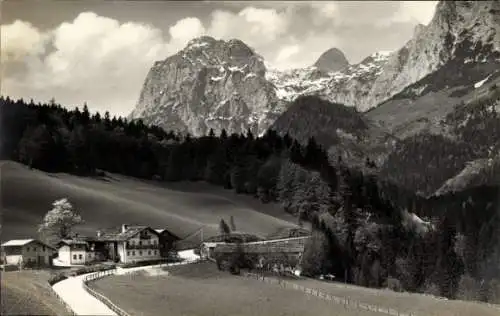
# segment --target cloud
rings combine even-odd
[[[48,101],[52,96],[61,103],[71,106],[79,106],[86,101],[90,110],[109,111],[114,114],[127,115],[135,105],[147,73],[155,61],[161,60],[183,48],[190,39],[202,35],[208,35],[222,39],[238,38],[253,48],[269,62],[279,68],[311,66],[323,52],[332,47],[341,48],[351,61],[356,62],[376,50],[393,50],[403,45],[409,38],[417,22],[424,23],[431,19],[436,3],[398,2],[363,2],[357,3],[348,1],[332,2],[251,2],[225,3],[212,11],[205,20],[197,16],[186,16],[174,21],[163,30],[148,24],[136,22],[122,22],[90,12],[81,13],[74,20],[65,22],[53,29],[42,31],[27,22],[17,21],[1,27],[2,94]],[[399,32],[393,31],[396,24]]]
[[[285,59],[289,58],[294,55],[295,55],[301,50],[299,45],[295,44],[295,45],[286,46],[280,50],[277,56],[277,59]]]
[[[87,101],[91,110],[108,110],[113,113],[124,115],[128,114],[137,99],[144,79],[149,69],[155,61],[165,58],[169,52],[169,46],[163,37],[161,31],[145,24],[135,23],[120,23],[115,20],[97,15],[91,12],[86,12],[78,15],[74,21],[63,23],[56,28],[45,33],[24,22],[15,22],[9,25],[2,25],[2,57],[6,52],[13,56],[24,56],[23,61],[26,69],[22,76],[13,76],[5,74],[2,86],[2,93],[17,97],[31,97],[41,100],[47,100],[54,96],[60,103],[77,106]],[[39,46],[44,38],[49,39],[51,50],[47,52]],[[182,33],[179,28],[174,28],[173,34],[178,38]],[[4,60],[2,64],[10,65],[9,60]],[[38,48],[31,51],[29,46]]]
[[[338,15],[338,7],[336,3],[332,2],[312,2],[311,1],[310,6],[317,11],[318,11],[320,17],[321,16],[324,18],[331,19],[336,18]]]
[[[172,26],[169,28],[169,32],[171,40],[170,46],[181,46],[178,48],[182,48],[189,40],[202,35],[206,32],[205,28],[199,18],[193,17],[187,17],[189,18],[184,18],[178,21]]]
[[[439,1],[402,1],[399,11],[394,15],[392,21],[395,22],[417,22],[421,24],[427,25],[431,20],[434,14],[436,6]]]
[[[43,53],[44,47],[44,37],[38,30],[29,23],[17,20],[11,24],[1,27],[1,58],[2,62],[15,61],[21,61],[26,57],[33,54]]]
[[[265,45],[276,40],[281,35],[286,34],[290,21],[285,12],[280,12],[276,9],[247,7],[237,13],[221,10],[216,10],[212,13],[212,17],[208,33],[212,36],[223,39],[238,38],[253,47]]]

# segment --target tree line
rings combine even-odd
[[[1,149],[2,159],[16,160],[33,168],[55,172],[67,172],[85,176],[96,176],[104,171],[160,181],[203,181],[255,197],[264,203],[280,203],[285,211],[295,215],[298,221],[312,221],[313,235],[304,255],[304,272],[311,275],[331,273],[350,283],[374,287],[391,287],[414,291],[424,291],[449,297],[463,297],[464,287],[477,287],[478,299],[493,301],[498,290],[499,268],[494,263],[500,260],[498,234],[499,230],[498,187],[485,187],[428,199],[376,177],[347,167],[340,158],[336,165],[330,163],[326,152],[312,137],[304,146],[287,135],[282,136],[271,130],[261,137],[255,137],[252,133],[228,135],[224,130],[218,136],[212,131],[207,135],[195,138],[134,121],[98,114],[90,114],[86,106],[69,110],[55,103],[39,104],[1,97],[0,102],[2,136]],[[433,221],[435,227],[424,234],[406,225],[409,212]]]
[[[440,134],[435,134],[424,132],[399,141],[395,149],[390,153],[381,170],[381,175],[413,191],[418,191],[426,195],[432,194],[443,185],[445,181],[455,176],[466,167],[467,163],[473,160],[485,158],[492,158],[500,152],[500,146],[497,140],[500,138],[500,117],[498,113],[500,106],[500,89],[496,86],[491,86],[486,95],[466,104],[462,102],[455,107],[439,124]],[[499,184],[498,180],[493,178],[487,173],[483,173],[475,180],[481,183],[494,183]]]

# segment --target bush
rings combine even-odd
[[[479,284],[475,279],[468,275],[462,275],[458,284],[457,299],[464,300],[472,300],[476,301],[480,299],[480,286]]]
[[[388,277],[385,283],[385,287],[393,291],[398,292],[403,292],[403,288],[401,282],[397,279],[392,277]]]
[[[4,267],[4,271],[14,271],[19,270],[19,266],[17,265],[5,265]]]
[[[166,258],[162,259],[159,259],[149,260],[137,262],[133,262],[122,264],[121,267],[124,268],[138,267],[143,266],[160,264],[165,263],[169,263],[180,262],[184,260],[180,258],[170,258],[164,259]]]
[[[58,282],[62,281],[63,280],[67,279],[67,275],[66,277],[65,273],[60,273],[53,275],[49,278],[48,282],[51,286]]]
[[[422,292],[426,294],[438,297],[441,296],[441,293],[439,288],[436,284],[431,282],[427,282],[423,287]]]
[[[488,282],[487,286],[487,290],[486,299],[488,303],[495,304],[500,304],[500,280],[498,279],[493,279]]]
[[[233,264],[235,265],[231,265],[230,269],[230,273],[234,275],[240,275],[240,268],[238,264]]]
[[[84,274],[96,272],[103,271],[111,270],[116,268],[116,265],[109,265],[99,264],[101,265],[97,265],[86,267],[81,268],[71,272],[71,276],[76,276]]]

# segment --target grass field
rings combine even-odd
[[[295,226],[294,219],[285,213],[276,205],[265,205],[247,196],[242,196],[202,183],[184,183],[163,185],[152,181],[143,181],[123,176],[114,175],[101,179],[79,177],[61,173],[53,174],[31,169],[23,165],[8,161],[1,166],[2,214],[2,239],[21,238],[36,236],[36,228],[55,199],[66,197],[70,200],[86,222],[81,229],[80,233],[93,235],[98,228],[105,228],[125,223],[150,225],[154,227],[163,227],[182,237],[205,225],[204,233],[206,237],[217,234],[219,221],[223,216],[227,220],[233,214],[238,230],[258,234],[266,235],[284,227]]]
[[[289,280],[289,282],[296,283],[309,288],[320,290],[325,293],[340,297],[347,297],[352,300],[387,308],[392,308],[405,313],[413,313],[420,316],[489,316],[500,315],[500,311],[484,304],[454,300],[448,300],[438,299],[430,296],[413,293],[399,293],[388,290],[381,290],[362,287],[333,282],[326,282],[310,279],[300,279],[298,280]]]
[[[233,276],[226,272],[219,272],[213,263],[201,263],[192,265],[172,267],[168,268],[170,276],[148,276],[144,274],[128,276],[115,276],[97,281],[92,286],[123,308],[135,315],[154,315],[162,313],[177,315],[288,315],[382,315],[384,314],[352,309],[346,309],[341,305],[308,295],[296,290],[282,288],[275,284],[271,284],[248,278]],[[346,297],[353,301],[375,305],[421,316],[491,316],[499,314],[499,310],[480,303],[443,300],[420,294],[398,293],[387,290],[379,290],[347,285],[339,283],[318,281],[310,279],[286,280],[339,297]]]
[[[50,272],[46,271],[26,270],[19,272],[15,271],[9,272],[1,272],[1,306],[0,315],[48,315],[65,316],[69,314],[64,305],[56,298],[47,282],[50,276]]]
[[[277,285],[264,283],[259,281],[218,271],[213,263],[201,263],[167,268],[171,274],[167,276],[148,276],[144,274],[123,276],[114,276],[102,279],[90,285],[95,289],[103,294],[116,304],[133,315],[153,316],[160,315],[195,316],[302,316],[306,315],[323,316],[363,316],[380,315],[372,312],[351,310],[327,301],[290,289],[283,289]]]

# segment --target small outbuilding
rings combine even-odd
[[[6,242],[1,245],[2,251],[2,261],[7,265],[20,265],[26,267],[32,267],[51,266],[51,259],[55,253],[56,249],[36,239],[17,239],[15,240],[11,240]]]

